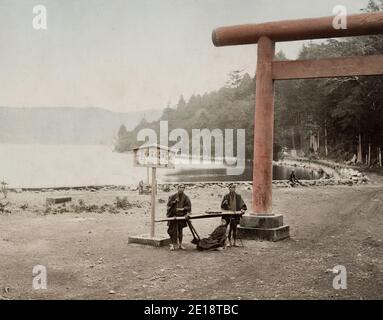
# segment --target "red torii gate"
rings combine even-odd
[[[215,29],[212,34],[212,39],[215,46],[222,46],[252,44],[258,44],[258,50],[256,80],[256,94],[254,124],[253,192],[252,200],[253,208],[253,213],[242,218],[240,231],[243,236],[249,238],[261,238],[274,241],[285,238],[289,236],[289,227],[283,225],[283,216],[272,214],[272,170],[273,148],[274,114],[274,80],[341,77],[363,75],[383,75],[383,55],[379,55],[311,60],[281,61],[274,61],[275,51],[275,42],[344,37],[383,34],[383,12],[376,12],[347,16],[347,29],[337,29],[333,27],[334,17],[330,17],[273,22],[258,24],[249,24],[223,27]]]

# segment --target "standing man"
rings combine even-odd
[[[182,183],[178,187],[178,191],[175,195],[170,196],[167,204],[167,217],[186,216],[190,215],[191,209],[191,202],[188,196],[184,194],[185,187]],[[168,222],[168,233],[170,237],[171,241],[170,250],[173,251],[177,248],[184,250],[186,249],[182,244],[183,234],[183,230],[187,225],[186,221],[179,221],[175,220]]]
[[[229,193],[224,196],[221,205],[221,209],[234,212],[239,211],[243,213],[247,210],[247,207],[240,195],[236,193],[236,185],[232,183],[229,186]],[[229,247],[233,243],[231,242],[232,236],[234,241],[233,245],[236,246],[237,232],[237,226],[240,221],[240,216],[233,217],[225,217],[229,226],[229,232],[228,236],[229,242]]]

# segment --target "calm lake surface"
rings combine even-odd
[[[113,146],[75,145],[44,145],[0,144],[0,180],[5,180],[11,188],[30,187],[60,187],[94,185],[118,185],[137,184],[141,180],[146,181],[147,169],[133,166],[133,154],[124,154],[113,152]],[[225,166],[216,164],[209,164],[193,165],[185,163],[178,163],[176,169],[157,169],[158,182],[174,182],[181,181],[185,182],[204,181],[241,181],[252,180],[252,169],[251,162],[248,162],[243,174],[239,176],[227,176]],[[288,179],[292,168],[273,166],[273,178],[277,180]],[[298,179],[310,179],[317,178],[316,174],[295,167],[295,173]]]

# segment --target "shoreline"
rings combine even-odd
[[[102,191],[137,191],[139,186],[133,185],[87,185],[85,186],[75,186],[53,187],[51,188],[47,187],[35,188],[37,187],[27,188],[9,188],[7,191],[16,193],[27,192],[42,192],[65,191],[87,191],[91,192]],[[234,183],[239,186],[252,188],[253,181],[236,181],[217,181],[185,182],[181,181],[177,182],[162,182],[157,184],[158,188],[161,190],[165,188],[173,189],[181,183],[187,186],[194,188],[215,186],[225,188],[229,186],[229,184]],[[366,180],[338,179],[321,179],[317,180],[299,180],[302,185],[296,185],[294,188],[308,187],[313,186],[323,187],[328,186],[336,186],[347,185],[351,186],[356,185],[364,185],[373,183],[370,179]],[[288,180],[273,180],[272,184],[274,188],[292,188]]]
[[[308,180],[303,180],[299,179],[302,185],[296,185],[295,188],[303,187],[316,186],[352,185],[374,183],[371,179],[354,168],[326,160],[312,160],[304,158],[287,158],[276,161],[273,161],[273,165],[289,167],[294,168],[298,167],[308,170],[321,171],[330,178],[324,178]],[[61,186],[50,187],[48,186],[34,187],[12,187],[8,188],[8,192],[45,192],[60,191],[77,190],[94,192],[101,190],[119,190],[134,191],[138,190],[138,184],[128,184],[124,185],[118,184],[102,184],[98,185]],[[181,183],[193,187],[203,187],[212,186],[227,187],[231,183],[235,183],[240,186],[248,187],[252,187],[252,180],[244,181],[229,180],[225,181],[192,181],[176,181],[167,182],[161,181],[156,184],[160,190],[167,188],[173,189],[177,185]],[[276,188],[290,188],[289,180],[273,180],[272,185]]]

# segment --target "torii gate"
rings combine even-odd
[[[215,46],[222,46],[252,44],[258,44],[258,52],[256,78],[256,103],[254,122],[253,192],[252,199],[253,211],[250,215],[244,216],[241,222],[240,231],[243,237],[252,238],[260,238],[274,241],[289,237],[289,227],[283,225],[283,216],[272,214],[272,170],[273,148],[274,114],[274,80],[320,78],[341,77],[363,75],[383,75],[383,55],[378,55],[312,60],[282,61],[274,61],[275,51],[275,42],[344,37],[383,34],[383,12],[347,15],[347,29],[337,29],[333,27],[334,17],[330,17],[283,21],[258,24],[251,24],[223,27],[215,29],[212,34],[212,39]]]

